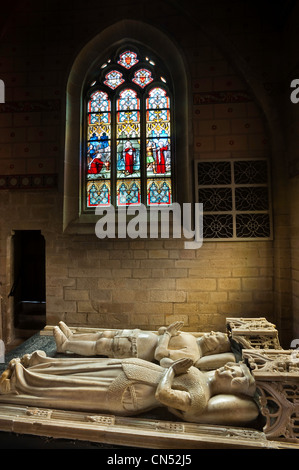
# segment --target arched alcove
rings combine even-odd
[[[66,97],[65,155],[64,162],[64,190],[63,225],[64,231],[72,232],[85,231],[94,231],[94,216],[82,214],[80,208],[80,152],[82,133],[81,125],[82,109],[82,89],[90,70],[94,68],[96,64],[101,64],[101,59],[106,57],[111,49],[131,41],[141,44],[152,50],[167,66],[174,85],[176,174],[180,176],[177,184],[177,201],[182,202],[192,201],[191,185],[186,183],[190,180],[191,163],[189,153],[189,122],[190,102],[191,97],[189,93],[186,66],[182,55],[177,45],[167,36],[157,28],[142,22],[131,20],[124,20],[105,29],[93,39],[80,51],[71,68],[67,84]]]

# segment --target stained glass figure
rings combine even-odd
[[[120,53],[120,58],[118,62],[118,64],[119,64],[127,69],[129,69],[139,62],[139,61],[137,58],[137,54],[133,52],[130,51],[126,51],[121,54]]]
[[[135,176],[135,177],[140,175],[140,145],[139,141],[130,140],[124,141],[126,140],[118,142],[117,153],[118,157],[117,164],[117,172],[118,178],[130,177]]]
[[[147,203],[149,206],[160,205],[168,205],[172,203],[171,179],[160,180],[155,178],[148,180],[147,187]]]
[[[114,90],[115,89],[125,81],[123,78],[123,74],[115,70],[114,70],[110,72],[105,76],[106,80],[105,79],[104,84]]]
[[[140,70],[136,71],[132,80],[133,82],[143,88],[147,85],[153,81],[152,75],[150,71],[146,69],[138,69]]]
[[[87,182],[87,207],[92,207],[100,205],[101,206],[110,206],[110,181],[102,181],[100,182]]]
[[[128,180],[118,181],[117,186],[117,206],[139,205],[141,201],[141,195],[140,180]]]

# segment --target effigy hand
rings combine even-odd
[[[183,326],[184,322],[180,321],[175,321],[177,322],[174,322],[166,328],[166,332],[167,332],[172,336],[176,336],[180,334],[180,331],[179,331]]]
[[[188,358],[184,358],[176,361],[170,366],[173,370],[176,376],[187,372],[189,368],[193,365],[193,363],[192,359]]]

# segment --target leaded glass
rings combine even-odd
[[[268,197],[268,187],[258,187],[254,186],[252,187],[239,187],[235,189],[235,198],[236,210],[241,211],[260,211],[267,210],[269,206]]]
[[[128,48],[123,50],[114,61],[107,58],[97,72],[98,79],[88,80],[90,90],[86,107],[86,142],[84,142],[85,168],[86,180],[85,185],[86,189],[85,198],[87,208],[112,204],[119,206],[137,205],[142,202],[149,205],[172,204],[172,131],[170,97],[162,82],[165,70],[159,69],[157,62],[139,53],[134,52]],[[150,89],[154,80],[161,84]]]
[[[92,94],[88,103],[88,109],[87,146],[87,180],[93,180],[103,178],[110,178],[111,154],[111,104],[107,94],[99,91],[97,91]]]
[[[138,93],[131,89],[125,89],[120,93],[119,98],[117,101],[117,111],[127,111],[138,110],[140,107],[140,101],[137,95],[137,94]]]
[[[157,178],[149,179],[147,183],[147,202],[149,206],[158,205],[168,205],[172,203],[172,198],[171,179],[166,179],[161,180]]]
[[[88,102],[88,112],[91,113],[96,113],[100,112],[103,113],[107,113],[111,111],[111,105],[107,93],[101,92],[102,91],[97,91],[92,94],[91,95],[90,99]]]
[[[232,192],[231,188],[203,188],[198,190],[198,199],[201,203],[203,200],[203,210],[206,212],[228,211],[232,211]]]
[[[149,93],[147,101],[147,109],[166,109],[170,108],[170,104],[169,99],[165,90],[161,88],[157,87],[157,88],[152,89]]]
[[[117,178],[133,177],[140,177],[140,141],[132,139],[130,140],[119,140],[117,147]]]
[[[231,183],[231,166],[230,162],[224,161],[216,162],[199,162],[198,167],[198,183],[201,185],[226,185]]]
[[[170,175],[171,172],[170,139],[158,138],[154,138],[147,141],[147,176],[159,175],[163,174],[165,176]]]
[[[129,69],[138,63],[139,61],[137,58],[137,54],[131,51],[126,51],[122,53],[121,53],[119,57],[120,57],[118,63],[119,64],[127,69]]]
[[[87,183],[87,207],[92,207],[100,205],[101,206],[109,206],[111,198],[110,187],[110,181],[94,181]]]
[[[231,238],[233,235],[233,219],[232,215],[226,214],[203,214],[203,238]]]
[[[264,160],[256,160],[248,161],[238,161],[234,162],[234,176],[236,184],[267,184],[268,180],[267,171],[267,162]]]
[[[141,191],[140,180],[136,179],[121,180],[117,182],[117,205],[120,206],[137,205],[141,203]]]
[[[155,88],[150,91],[146,101],[147,111],[146,116],[147,120],[146,125],[146,138],[147,136],[146,147],[147,173],[148,177],[157,174],[167,176],[171,174],[171,148],[170,131],[170,111],[169,107],[170,103],[165,90],[161,88]]]
[[[133,82],[143,88],[147,85],[153,81],[152,75],[150,71],[146,69],[141,69],[137,71],[136,71],[132,80]]]
[[[117,101],[117,178],[132,177],[140,177],[140,101],[135,91],[131,89],[126,89],[121,92]]]
[[[114,70],[110,72],[105,76],[106,80],[105,79],[104,84],[111,88],[111,89],[115,89],[116,88],[123,83],[124,83],[123,75],[119,72]]]

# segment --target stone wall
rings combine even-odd
[[[49,322],[53,324],[62,318],[70,324],[100,326],[120,327],[137,325],[142,328],[153,329],[176,320],[183,320],[187,330],[197,330],[224,329],[226,315],[246,316],[267,315],[273,310],[273,259],[265,243],[257,243],[253,246],[249,243],[244,246],[227,243],[222,246],[216,243],[206,243],[200,250],[185,250],[181,242],[177,240],[99,241],[92,238],[76,236],[69,239],[61,239],[48,248],[48,296],[47,301]]]

